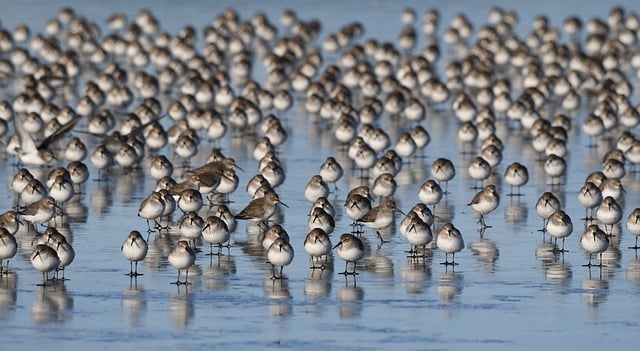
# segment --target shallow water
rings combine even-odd
[[[245,349],[283,348],[352,349],[534,349],[565,344],[575,349],[630,348],[635,344],[640,316],[640,260],[632,249],[634,238],[623,225],[615,227],[614,245],[604,255],[604,269],[582,267],[588,257],[578,244],[584,210],[575,198],[587,174],[601,168],[600,160],[610,145],[602,142],[595,148],[586,148],[589,141],[579,128],[587,109],[577,112],[570,134],[569,171],[564,184],[553,189],[572,218],[575,230],[565,243],[569,251],[561,257],[553,255],[539,230],[541,222],[534,209],[537,198],[552,187],[529,143],[504,122],[498,124],[498,135],[505,144],[504,158],[492,179],[502,196],[500,206],[485,218],[492,227],[481,233],[474,212],[466,205],[475,194],[465,168],[473,157],[459,153],[464,148],[455,141],[457,125],[450,111],[431,111],[424,125],[433,138],[423,157],[405,165],[396,179],[400,185],[395,196],[401,210],[408,211],[417,201],[418,188],[430,175],[430,165],[438,156],[452,159],[458,172],[449,186],[450,194],[436,209],[438,228],[450,220],[462,231],[467,247],[456,256],[456,268],[442,266],[443,253],[434,248],[424,260],[407,260],[408,242],[394,231],[387,234],[390,242],[380,245],[371,230],[365,230],[366,258],[358,264],[357,278],[341,276],[343,262],[337,256],[326,271],[310,270],[303,244],[310,205],[303,197],[304,186],[327,156],[337,156],[343,167],[348,162],[330,133],[312,122],[299,102],[284,117],[290,139],[279,149],[286,171],[286,182],[276,191],[290,208],[281,210],[281,219],[291,238],[297,257],[283,270],[287,279],[274,282],[254,228],[241,221],[233,236],[229,255],[211,258],[200,253],[189,273],[190,286],[171,285],[177,274],[165,258],[177,238],[151,236],[149,254],[138,269],[145,274],[131,281],[125,274],[129,264],[118,251],[130,230],[145,230],[146,222],[135,215],[142,200],[151,192],[156,182],[143,172],[112,171],[105,183],[89,181],[82,189],[83,194],[65,207],[67,224],[63,226],[78,255],[65,274],[69,280],[45,287],[35,286],[43,278],[29,264],[31,233],[19,232],[20,251],[11,262],[13,274],[0,279],[0,339],[7,349],[32,349],[53,346],[76,351],[90,346],[126,349],[201,349],[230,347]],[[422,2],[397,3],[392,1],[311,3],[291,1],[268,7],[256,0],[237,8],[243,19],[263,10],[275,24],[283,8],[294,7],[301,18],[317,17],[323,23],[322,37],[355,18],[365,24],[365,36],[393,41],[402,26],[398,16],[406,4],[418,9],[418,22],[425,10]],[[146,3],[167,31],[174,33],[188,23],[200,28],[234,2],[193,2],[188,7],[167,1],[138,3],[70,2],[78,12],[103,25],[108,15],[117,9],[133,17]],[[545,12],[556,27],[566,15],[575,14],[585,19],[608,14],[609,5],[598,3],[540,1],[527,11],[520,8],[519,34],[529,30],[533,16]],[[0,1],[1,25],[8,29],[25,22],[38,31],[60,8],[55,4],[25,1],[18,4]],[[241,185],[231,197],[232,212],[238,212],[250,201],[243,187],[258,169],[252,155],[253,141],[225,139],[221,145],[225,154],[235,158],[246,173],[238,172]],[[528,166],[531,179],[518,199],[505,196],[510,187],[501,180],[506,166],[516,160]],[[467,1],[440,5],[443,26],[457,10],[465,12],[477,28],[485,22],[490,5]],[[348,170],[332,197],[338,213],[333,242],[351,226],[341,207],[348,189],[361,181]],[[623,221],[633,208],[640,206],[638,176],[630,173],[623,180],[625,188]],[[15,170],[9,157],[0,162],[0,198],[13,197],[8,185]],[[384,125],[394,141],[404,126],[385,120]],[[205,144],[192,164],[202,164],[213,146]],[[8,210],[12,202],[6,201],[1,211]],[[509,8],[511,2],[496,2]]]

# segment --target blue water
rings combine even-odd
[[[19,232],[20,252],[11,262],[13,274],[0,279],[0,349],[32,349],[50,347],[77,351],[89,347],[129,350],[162,348],[203,350],[212,348],[257,349],[273,348],[372,349],[537,349],[560,346],[575,349],[632,348],[637,342],[637,330],[640,319],[640,260],[631,249],[634,238],[623,225],[614,228],[618,235],[605,255],[606,268],[582,268],[588,257],[578,244],[584,211],[575,198],[587,174],[598,169],[606,147],[591,149],[579,126],[588,109],[578,111],[569,136],[568,175],[564,184],[555,190],[576,228],[566,244],[569,251],[561,259],[551,256],[539,230],[542,220],[535,214],[535,202],[543,192],[549,190],[548,179],[529,144],[503,122],[498,124],[498,135],[505,143],[504,158],[492,179],[502,195],[510,190],[501,178],[507,165],[515,161],[528,165],[531,178],[519,199],[502,196],[499,208],[486,217],[493,227],[480,234],[474,213],[467,205],[475,192],[465,169],[472,157],[458,153],[462,147],[455,142],[456,122],[449,110],[430,113],[424,125],[434,139],[425,151],[426,157],[404,166],[397,178],[399,185],[395,198],[405,212],[416,203],[419,186],[430,176],[430,165],[438,156],[452,159],[459,173],[449,185],[450,195],[438,207],[438,226],[449,220],[461,230],[467,247],[456,256],[456,270],[441,265],[445,255],[436,249],[424,261],[414,262],[406,258],[407,241],[396,233],[381,247],[370,230],[365,231],[366,257],[358,266],[358,278],[340,276],[344,262],[335,257],[333,270],[311,271],[302,245],[307,229],[307,215],[310,205],[303,197],[304,186],[328,155],[346,163],[330,133],[313,125],[299,102],[283,118],[290,137],[279,149],[286,172],[286,181],[277,191],[289,208],[280,212],[297,256],[285,270],[286,281],[269,280],[270,269],[253,229],[241,222],[232,238],[231,255],[212,259],[200,253],[189,275],[192,286],[171,286],[177,274],[165,259],[176,238],[151,238],[149,254],[139,268],[144,275],[132,281],[125,275],[130,265],[120,254],[120,247],[130,230],[146,230],[146,222],[136,216],[139,205],[156,184],[145,172],[130,173],[114,169],[105,183],[89,181],[77,201],[66,206],[68,226],[63,226],[78,255],[65,274],[71,280],[43,288],[35,285],[43,278],[29,264],[30,234]],[[356,19],[365,26],[365,39],[394,40],[401,29],[400,12],[406,5],[417,9],[419,25],[426,8],[424,2],[365,1],[351,2],[319,2],[291,1],[266,4],[256,0],[239,5],[229,1],[180,3],[168,1],[123,2],[76,2],[66,3],[102,27],[109,14],[118,11],[133,17],[143,6],[151,9],[167,32],[174,33],[188,24],[200,29],[227,7],[235,6],[243,20],[262,10],[277,25],[283,8],[294,8],[301,19],[318,18],[323,23],[321,38]],[[515,4],[503,0],[494,4],[519,11],[518,34],[528,33],[534,16],[545,13],[553,26],[560,26],[564,16],[576,14],[584,20],[606,16],[611,6],[603,2],[555,1]],[[10,29],[24,22],[36,33],[63,5],[54,3],[0,1],[0,25]],[[224,139],[221,146],[246,172],[238,172],[241,184],[232,197],[231,211],[238,212],[250,201],[243,188],[257,170],[252,141]],[[438,4],[444,27],[456,12],[465,12],[476,28],[482,26],[493,3],[461,1]],[[339,213],[333,241],[350,228],[350,221],[341,208],[347,189],[360,181],[348,171],[332,198]],[[629,173],[623,180],[625,188],[623,220],[640,202],[638,176]],[[0,165],[0,197],[11,199],[12,158],[3,158]],[[212,146],[204,143],[192,164],[203,164]],[[381,122],[395,140],[402,127],[385,120]],[[629,10],[639,10],[634,2],[626,1]],[[6,200],[0,210],[9,210],[12,201]],[[11,93],[2,89],[1,99]]]

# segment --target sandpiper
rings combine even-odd
[[[335,221],[333,217],[326,212],[323,208],[319,207],[315,207],[311,212],[309,216],[308,223],[308,228],[310,229],[319,228],[323,229],[326,233],[331,234],[335,227]]]
[[[358,222],[362,223],[370,228],[376,230],[376,234],[381,241],[384,241],[381,236],[378,230],[383,229],[388,227],[393,224],[394,219],[394,215],[396,211],[404,214],[401,210],[397,208],[396,202],[392,200],[387,200],[379,205],[373,208],[362,217],[358,219]]]
[[[536,206],[536,211],[539,216],[543,218],[543,225],[541,231],[546,232],[546,225],[547,221],[551,215],[555,212],[560,209],[560,202],[554,194],[550,192],[544,192],[537,201]]]
[[[588,264],[582,266],[592,267],[591,259],[593,254],[600,254],[600,262],[602,262],[602,254],[609,246],[609,240],[607,235],[596,225],[590,225],[584,233],[580,237],[580,243],[583,249],[585,249],[589,254],[589,259]],[[602,267],[602,263],[595,265]]]
[[[59,263],[56,270],[56,279],[59,271],[62,271],[63,276],[59,280],[66,280],[65,275],[65,269],[68,265],[72,263],[75,257],[75,251],[69,242],[67,241],[65,236],[56,231],[47,239],[47,244],[55,250],[57,255],[59,259]]]
[[[159,155],[154,158],[151,163],[149,170],[149,174],[155,179],[160,179],[167,176],[171,176],[173,172],[173,166],[171,162],[163,155]]]
[[[196,258],[196,254],[194,250],[190,247],[188,242],[184,240],[180,240],[177,244],[170,252],[168,256],[168,261],[174,268],[178,270],[178,276],[177,281],[171,284],[182,285],[191,284],[188,280],[188,272],[189,268],[194,264]],[[181,270],[185,270],[185,280],[180,282],[180,274]]]
[[[573,225],[570,217],[565,212],[561,210],[556,210],[549,218],[546,227],[547,232],[557,241],[560,237],[563,241],[561,250],[555,250],[561,253],[568,252],[564,248],[564,244],[565,238],[571,234],[573,230]]]
[[[229,241],[230,237],[230,232],[224,220],[217,216],[208,216],[205,224],[202,228],[202,238],[210,244],[210,253],[207,255],[215,255],[213,252],[213,245],[218,245],[218,250],[217,255],[221,255],[221,249],[225,243]]]
[[[627,219],[626,226],[630,233],[635,236],[635,245],[628,248],[637,250],[639,248],[638,243],[638,238],[640,235],[640,208],[635,208],[629,215]]]
[[[447,265],[458,265],[455,262],[455,253],[461,251],[465,247],[463,238],[459,230],[451,223],[446,223],[443,227],[438,233],[436,243],[439,249],[445,252],[445,261],[440,264]],[[452,260],[450,263],[448,260],[448,254],[452,253]]]
[[[127,238],[124,242],[121,247],[121,251],[123,255],[126,259],[130,261],[130,272],[126,275],[134,277],[144,274],[138,273],[137,268],[138,262],[142,260],[146,257],[148,250],[148,244],[140,233],[140,232],[134,230],[130,232]],[[135,271],[133,266],[135,261]]]
[[[600,205],[603,199],[601,191],[594,183],[587,181],[580,190],[578,194],[578,200],[585,209],[585,216],[584,220],[589,221],[593,220],[593,209]]]
[[[282,237],[275,240],[269,247],[267,251],[267,257],[272,266],[272,274],[271,279],[282,279],[284,278],[282,274],[283,267],[289,265],[292,261],[294,257],[294,251],[288,240]],[[280,267],[279,275],[275,275],[275,267]]]
[[[48,273],[53,271],[60,265],[60,260],[55,250],[49,246],[42,244],[38,244],[32,253],[31,258],[31,262],[34,268],[39,271],[43,273],[43,283],[37,285],[45,286],[48,278]]]
[[[204,225],[204,221],[202,217],[199,216],[197,212],[193,211],[187,211],[178,222],[178,227],[182,238],[187,240],[187,242],[191,242],[193,248],[197,253],[198,249],[196,247],[196,242],[202,235],[202,229]]]
[[[491,167],[487,161],[483,158],[481,156],[477,156],[476,158],[471,161],[468,168],[469,176],[475,180],[475,184],[473,189],[481,189],[483,185],[483,181],[488,178],[491,174]],[[480,186],[478,186],[478,182],[480,182]]]
[[[246,219],[254,223],[263,223],[269,219],[275,212],[278,204],[282,204],[283,206],[288,207],[285,203],[281,202],[278,194],[273,191],[268,191],[264,197],[252,200],[241,212],[235,215],[235,219]]]
[[[415,217],[411,216],[407,216],[409,219],[409,223],[406,224],[406,230],[403,232],[407,240],[411,245],[411,248],[408,252],[412,258],[418,255],[420,247],[423,247],[431,242],[433,238],[432,232],[430,226],[426,223],[420,219],[416,213]],[[412,213],[416,212],[409,212]]]
[[[6,229],[11,235],[15,234],[18,230],[21,223],[18,217],[18,214],[14,211],[11,210],[0,214],[0,227]]]
[[[373,195],[377,196],[382,199],[388,198],[394,195],[397,187],[397,184],[395,180],[393,175],[389,173],[383,173],[375,179],[373,185],[371,189]]]
[[[337,161],[334,157],[328,157],[325,161],[321,166],[319,170],[319,174],[325,182],[333,183],[337,190],[337,186],[336,184],[340,179],[343,175],[344,172],[342,167]]]
[[[508,196],[521,196],[520,188],[528,182],[529,178],[527,167],[523,165],[518,162],[514,162],[507,167],[504,174],[504,178],[507,183],[511,186],[511,190]],[[513,193],[513,186],[517,187],[518,191],[517,193]]]
[[[427,205],[432,205],[434,206],[439,203],[443,196],[443,192],[441,188],[438,183],[431,179],[429,179],[423,183],[419,190],[418,195],[419,200]]]
[[[186,213],[191,211],[198,212],[203,206],[203,199],[201,194],[198,190],[192,189],[184,189],[179,195],[177,203],[178,206],[183,213]]]
[[[304,192],[305,199],[311,202],[315,202],[319,197],[324,197],[328,196],[329,192],[328,186],[320,175],[314,175],[309,181],[306,186]]]
[[[341,235],[340,240],[333,248],[337,251],[338,255],[341,259],[345,261],[345,271],[340,273],[344,275],[357,275],[356,268],[357,261],[361,260],[364,256],[365,252],[363,242],[358,238],[352,234],[345,233]],[[349,262],[353,262],[353,270],[350,272],[347,270]]]
[[[35,225],[45,223],[49,221],[54,217],[56,208],[62,210],[59,206],[56,205],[54,197],[47,197],[39,201],[35,202],[28,206],[23,210],[19,212],[19,214],[23,220]]]
[[[445,190],[444,195],[448,194],[448,183],[455,175],[455,168],[453,164],[450,160],[443,158],[437,158],[433,163],[431,169],[431,174],[434,178],[440,182],[445,182]]]
[[[0,277],[3,274],[8,274],[9,270],[9,262],[15,255],[17,251],[18,246],[15,238],[8,230],[3,227],[0,227]],[[6,266],[3,262],[6,258]]]
[[[277,224],[270,227],[265,231],[264,236],[262,241],[262,245],[265,250],[268,250],[275,240],[279,238],[284,238],[288,243],[289,239],[289,236],[286,230],[281,226],[281,225]]]
[[[332,247],[331,241],[329,236],[323,229],[319,228],[313,228],[306,236],[304,242],[304,248],[306,252],[310,255],[311,261],[311,268],[314,269],[318,268],[323,269],[325,268],[324,264],[316,267],[316,261],[321,260],[323,256],[329,255],[331,251]]]
[[[611,226],[612,231],[613,229],[613,225],[617,223],[621,220],[622,216],[622,208],[614,198],[610,196],[606,196],[603,200],[601,204],[597,207],[596,212],[596,216],[597,220],[605,226],[605,231],[607,228],[607,226]],[[611,235],[611,231],[607,233]]]
[[[166,204],[162,196],[159,192],[153,192],[146,198],[142,202],[139,207],[138,216],[146,219],[148,227],[149,232],[153,231],[150,225],[150,220],[154,220],[156,229],[159,225],[159,219],[164,213]]]
[[[484,215],[490,213],[498,207],[499,203],[499,196],[494,184],[488,185],[475,195],[469,204],[468,204],[472,209],[480,214],[480,221],[482,228],[486,228],[491,227],[486,224],[484,219]]]
[[[368,187],[366,189],[366,196],[356,192],[352,194],[347,196],[344,206],[346,214],[354,221],[352,225],[355,232],[356,229],[357,221],[372,209],[371,203]]]

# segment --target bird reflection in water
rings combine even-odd
[[[187,326],[194,317],[195,315],[195,306],[193,302],[193,298],[192,293],[189,292],[193,287],[189,285],[177,285],[177,292],[170,294],[169,305],[168,309],[171,322],[176,326],[183,327]]]
[[[18,277],[16,273],[11,272],[8,274],[0,274],[0,321],[7,321],[13,319],[17,298],[17,289],[16,289]]]
[[[519,224],[526,223],[528,218],[529,209],[526,201],[520,201],[520,196],[511,197],[511,200],[505,208],[504,217],[506,222],[512,224]]]
[[[361,317],[362,309],[362,301],[364,297],[364,289],[356,284],[355,277],[353,281],[346,280],[344,285],[337,290],[336,297],[339,303],[339,314],[341,319],[348,319]]]
[[[73,298],[69,295],[65,286],[64,281],[60,280],[56,280],[43,286],[38,286],[38,290],[35,295],[35,298],[31,306],[31,313],[32,319],[36,324],[59,323],[65,323],[71,314],[73,307]]]
[[[113,191],[109,187],[109,183],[96,183],[91,192],[90,198],[90,202],[92,213],[96,215],[103,220],[105,214],[109,213],[110,208],[113,206]]]
[[[573,274],[570,264],[562,260],[560,261],[555,261],[547,263],[543,263],[543,267],[547,281],[555,285],[565,287],[569,286]]]
[[[288,279],[271,279],[271,274],[266,274],[263,280],[264,293],[266,298],[268,301],[268,311],[270,315],[280,317],[286,317],[292,314],[292,307],[291,303],[292,295],[291,295],[288,283]]]
[[[236,261],[234,255],[223,255],[217,256],[209,256],[209,266],[203,270],[203,284],[206,289],[213,291],[219,291],[228,288],[229,280],[227,277],[235,275],[237,271]]]
[[[635,257],[629,261],[627,268],[626,278],[632,285],[636,290],[640,290],[640,258],[637,257],[637,252]]]
[[[448,223],[452,223],[454,219],[455,215],[455,207],[453,203],[448,200],[448,197],[444,197],[438,204],[436,209],[434,209],[433,213],[435,220],[434,227],[436,222],[441,224]],[[432,233],[436,233],[440,230],[436,230]]]
[[[463,287],[464,277],[462,273],[456,272],[452,270],[445,270],[440,276],[437,282],[436,290],[441,299],[442,303],[449,304],[453,303],[456,297],[462,293]]]
[[[129,326],[141,326],[141,322],[146,310],[146,297],[144,288],[138,284],[136,276],[131,276],[129,283],[123,292],[121,306],[122,304],[122,309]]]
[[[74,196],[70,201],[66,203],[65,209],[65,213],[68,217],[71,222],[76,223],[86,223],[88,218],[88,213],[89,211],[87,206],[83,200],[78,196]]]
[[[390,253],[387,249],[383,248],[379,248],[378,250],[372,251],[370,255],[364,259],[367,271],[371,272],[383,278],[393,278],[394,273],[394,269],[393,262],[390,257]]]
[[[431,256],[427,259],[421,258],[409,258],[402,267],[401,270],[402,285],[403,285],[408,294],[423,294],[429,285],[429,281],[432,275],[431,266],[431,260],[433,256],[432,250],[428,250]]]
[[[500,254],[497,245],[493,241],[489,239],[484,236],[484,230],[482,230],[478,239],[472,243],[471,242],[470,248],[473,254],[479,261],[482,264],[483,272],[491,274],[495,273],[496,267],[496,263]]]
[[[331,290],[331,284],[333,273],[333,266],[331,266],[327,269],[322,270],[310,268],[308,277],[304,282],[304,293],[307,304],[307,312],[317,316],[321,315],[326,306],[325,302],[329,297]]]
[[[131,203],[136,195],[141,195],[143,187],[141,185],[144,179],[143,177],[144,175],[141,171],[137,170],[125,171],[127,170],[121,170],[122,174],[116,178],[116,193],[121,204],[127,204]]]
[[[589,267],[589,271],[588,278],[582,281],[581,285],[583,301],[591,308],[597,308],[602,303],[606,301],[609,290],[609,282],[605,275],[602,272],[602,267],[594,268]]]
[[[148,269],[152,271],[159,271],[164,269],[169,266],[167,259],[169,253],[174,245],[173,241],[166,235],[162,235],[155,238],[155,240],[148,240],[148,251],[146,256],[143,262]]]

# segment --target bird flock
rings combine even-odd
[[[640,120],[640,113],[633,101],[633,83],[640,67],[637,33],[640,29],[640,16],[621,7],[612,8],[606,19],[567,17],[560,27],[554,27],[545,15],[536,16],[527,35],[517,35],[518,13],[496,7],[490,10],[486,23],[474,24],[461,12],[444,24],[437,9],[405,9],[400,15],[403,27],[394,42],[368,37],[365,25],[355,20],[328,34],[318,19],[301,19],[294,10],[283,10],[277,23],[261,12],[244,19],[233,8],[221,12],[203,29],[187,25],[176,33],[167,33],[151,10],[145,8],[133,16],[116,12],[103,26],[65,7],[36,34],[26,25],[0,29],[0,134],[3,152],[16,167],[9,185],[16,201],[3,203],[6,211],[0,215],[0,274],[14,274],[8,266],[21,244],[31,242],[30,262],[43,277],[43,286],[53,280],[65,280],[65,269],[74,261],[75,251],[58,227],[66,222],[68,204],[80,200],[87,181],[109,182],[109,175],[139,172],[156,180],[156,187],[141,201],[137,214],[140,227],[122,235],[121,253],[130,263],[129,277],[143,275],[137,268],[149,250],[148,241],[162,236],[176,239],[166,259],[177,271],[176,285],[189,285],[189,269],[199,257],[229,255],[240,220],[247,220],[248,233],[254,228],[274,279],[284,279],[283,269],[294,260],[294,242],[303,236],[287,234],[285,220],[288,205],[281,200],[278,189],[287,189],[287,173],[296,166],[284,163],[292,113],[304,115],[305,128],[321,131],[333,149],[304,188],[294,193],[311,204],[303,246],[312,269],[332,269],[334,251],[345,263],[344,276],[357,276],[357,263],[366,257],[365,240],[372,235],[383,246],[397,230],[408,241],[407,259],[422,260],[436,248],[444,252],[444,266],[456,266],[455,255],[466,247],[460,229],[439,215],[439,206],[462,170],[473,180],[476,193],[467,204],[477,214],[480,233],[491,227],[490,215],[504,197],[523,202],[521,189],[529,184],[529,168],[541,167],[548,178],[534,208],[543,221],[542,232],[553,240],[553,255],[565,255],[565,242],[580,219],[585,222],[579,244],[589,255],[588,266],[602,266],[602,254],[611,244],[615,226],[626,218],[629,233],[640,237],[640,208],[625,216],[623,178],[635,177],[640,161],[640,141],[633,133]],[[571,141],[579,131],[589,137],[589,150],[608,145],[600,167],[589,174],[567,174]],[[405,213],[395,200],[401,169],[417,164],[429,169],[431,178],[419,179],[415,205]],[[537,164],[502,164],[505,145],[498,135],[499,126],[522,139],[537,155]],[[557,196],[568,176],[586,179],[576,199],[586,209],[584,219],[570,218]],[[463,165],[441,156],[451,152],[428,148],[433,138],[454,144],[463,156]],[[339,237],[333,231],[350,223],[338,223],[335,206],[340,206],[352,223]],[[438,118],[458,127],[450,136],[427,121]],[[221,147],[230,141],[246,146],[245,154],[233,154]],[[251,158],[258,172],[238,167],[237,158]],[[507,194],[495,183],[498,176],[511,187]],[[248,204],[236,213],[230,206],[235,201]],[[347,175],[351,177],[348,189],[340,189]],[[523,150],[507,150],[525,160]],[[30,240],[17,241],[14,235],[27,236]],[[240,174],[251,177],[242,185]],[[205,163],[196,156],[208,153]],[[476,221],[470,215],[460,221]],[[601,255],[596,264],[590,256]]]

